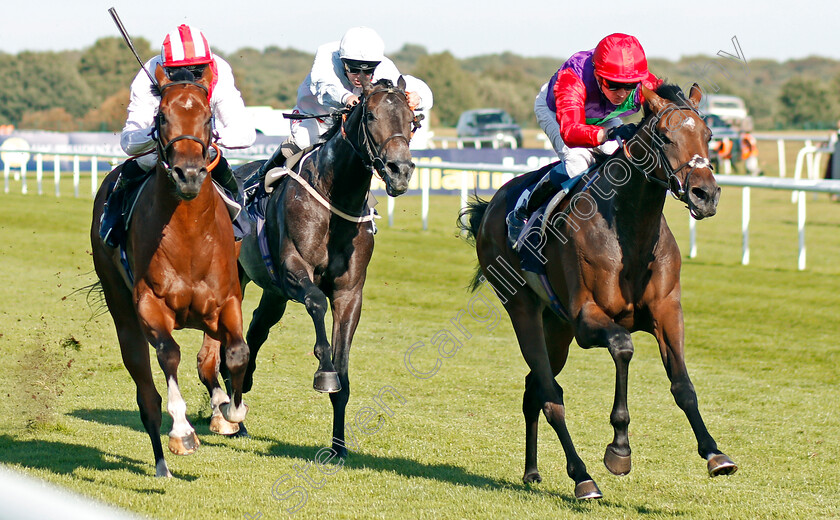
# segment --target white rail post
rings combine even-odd
[[[431,172],[431,168],[425,168],[421,177],[421,206],[422,228],[424,230],[428,230],[429,197],[430,193]]]
[[[469,174],[472,173],[462,169],[461,174],[460,204],[460,211],[462,212],[466,209],[468,201],[469,187]]]
[[[21,192],[23,194],[28,194],[27,175],[27,165],[26,161],[22,161],[20,167],[21,183],[22,181]]]
[[[98,185],[98,157],[94,155],[91,158],[91,195],[95,197],[97,191]]]
[[[8,161],[4,162],[4,182],[5,190],[4,188],[5,193],[9,193],[10,189],[9,176],[10,178],[10,167]]]
[[[79,197],[80,170],[80,159],[78,155],[73,155],[73,168],[74,172],[73,176],[74,190],[74,197],[77,198]]]
[[[387,199],[388,222],[388,226],[393,228],[394,222],[395,198],[388,196]]]
[[[60,196],[60,158],[57,154],[54,157],[54,174],[55,194],[56,198]]]
[[[741,261],[742,265],[749,265],[750,259],[749,236],[749,226],[751,215],[750,199],[751,195],[749,186],[742,189],[742,259]]]
[[[696,220],[689,215],[690,244],[689,254],[689,258],[695,258],[697,255],[696,232]]]
[[[779,176],[783,179],[786,175],[786,167],[785,148],[785,144],[784,139],[777,139],[777,145],[779,161]]]
[[[798,267],[799,270],[805,270],[806,266],[805,226],[806,214],[806,198],[804,192],[799,192],[798,203],[798,226],[799,244]]]
[[[43,179],[43,156],[41,153],[37,153],[35,159],[36,157],[36,175],[37,191],[38,195],[43,195],[42,181]]]

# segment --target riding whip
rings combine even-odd
[[[108,11],[117,26],[127,45],[139,63],[142,70],[144,71],[151,81],[153,86],[153,91],[159,92],[159,87],[155,79],[145,67],[134,46],[114,7],[110,7]]]

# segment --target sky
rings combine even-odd
[[[456,0],[319,0],[301,1],[135,0],[76,0],[3,0],[6,7],[14,3],[14,16],[6,8],[0,18],[0,52],[16,54],[23,50],[45,51],[81,50],[92,45],[99,37],[120,36],[107,11],[109,7],[115,7],[131,37],[145,37],[156,49],[167,32],[185,22],[203,29],[212,46],[227,54],[246,46],[262,50],[270,45],[313,53],[320,44],[340,39],[346,28],[362,24],[373,28],[384,38],[387,53],[400,49],[404,43],[420,44],[432,53],[448,51],[459,58],[509,51],[519,55],[557,57],[560,62],[576,51],[593,48],[604,35],[619,31],[638,37],[649,56],[676,60],[683,56],[716,55],[720,51],[736,54],[732,39],[736,38],[746,59],[768,58],[780,61],[814,55],[840,59],[840,3],[836,0],[741,1],[639,0],[616,2],[604,0],[563,1],[507,0],[462,1]]]

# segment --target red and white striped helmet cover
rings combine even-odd
[[[161,58],[165,67],[173,67],[212,63],[213,59],[208,40],[200,30],[182,23],[178,28],[167,35],[164,40],[161,51]]]

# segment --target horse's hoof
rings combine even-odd
[[[239,423],[243,422],[249,409],[248,405],[241,403],[240,407],[232,406],[230,402],[220,404],[219,409],[224,419],[229,422],[234,423]]]
[[[604,463],[606,467],[612,474],[620,476],[627,475],[631,470],[631,455],[623,456],[616,453],[610,445],[606,449],[604,457]]]
[[[320,392],[329,393],[335,393],[341,391],[341,386],[337,372],[328,372],[318,371],[315,373],[313,385],[314,389]]]
[[[251,438],[250,434],[249,434],[244,422],[238,424],[239,428],[238,432],[234,433],[231,437],[238,438]]]
[[[224,419],[223,415],[220,413],[214,413],[211,418],[210,426],[209,428],[211,432],[221,435],[229,436],[237,433],[240,429],[239,424],[230,422]]]
[[[575,497],[579,500],[599,499],[603,497],[601,491],[593,480],[588,480],[578,483],[575,487]]]
[[[538,471],[531,471],[533,472],[526,473],[523,477],[523,483],[527,484],[532,483],[540,483],[542,480],[541,476]]]
[[[711,456],[708,460],[708,470],[710,477],[715,477],[719,475],[729,475],[735,473],[739,467],[727,456],[722,453]]]
[[[194,431],[189,434],[182,437],[176,437],[170,436],[168,446],[171,452],[176,455],[188,455],[194,453],[200,445],[200,442]]]

